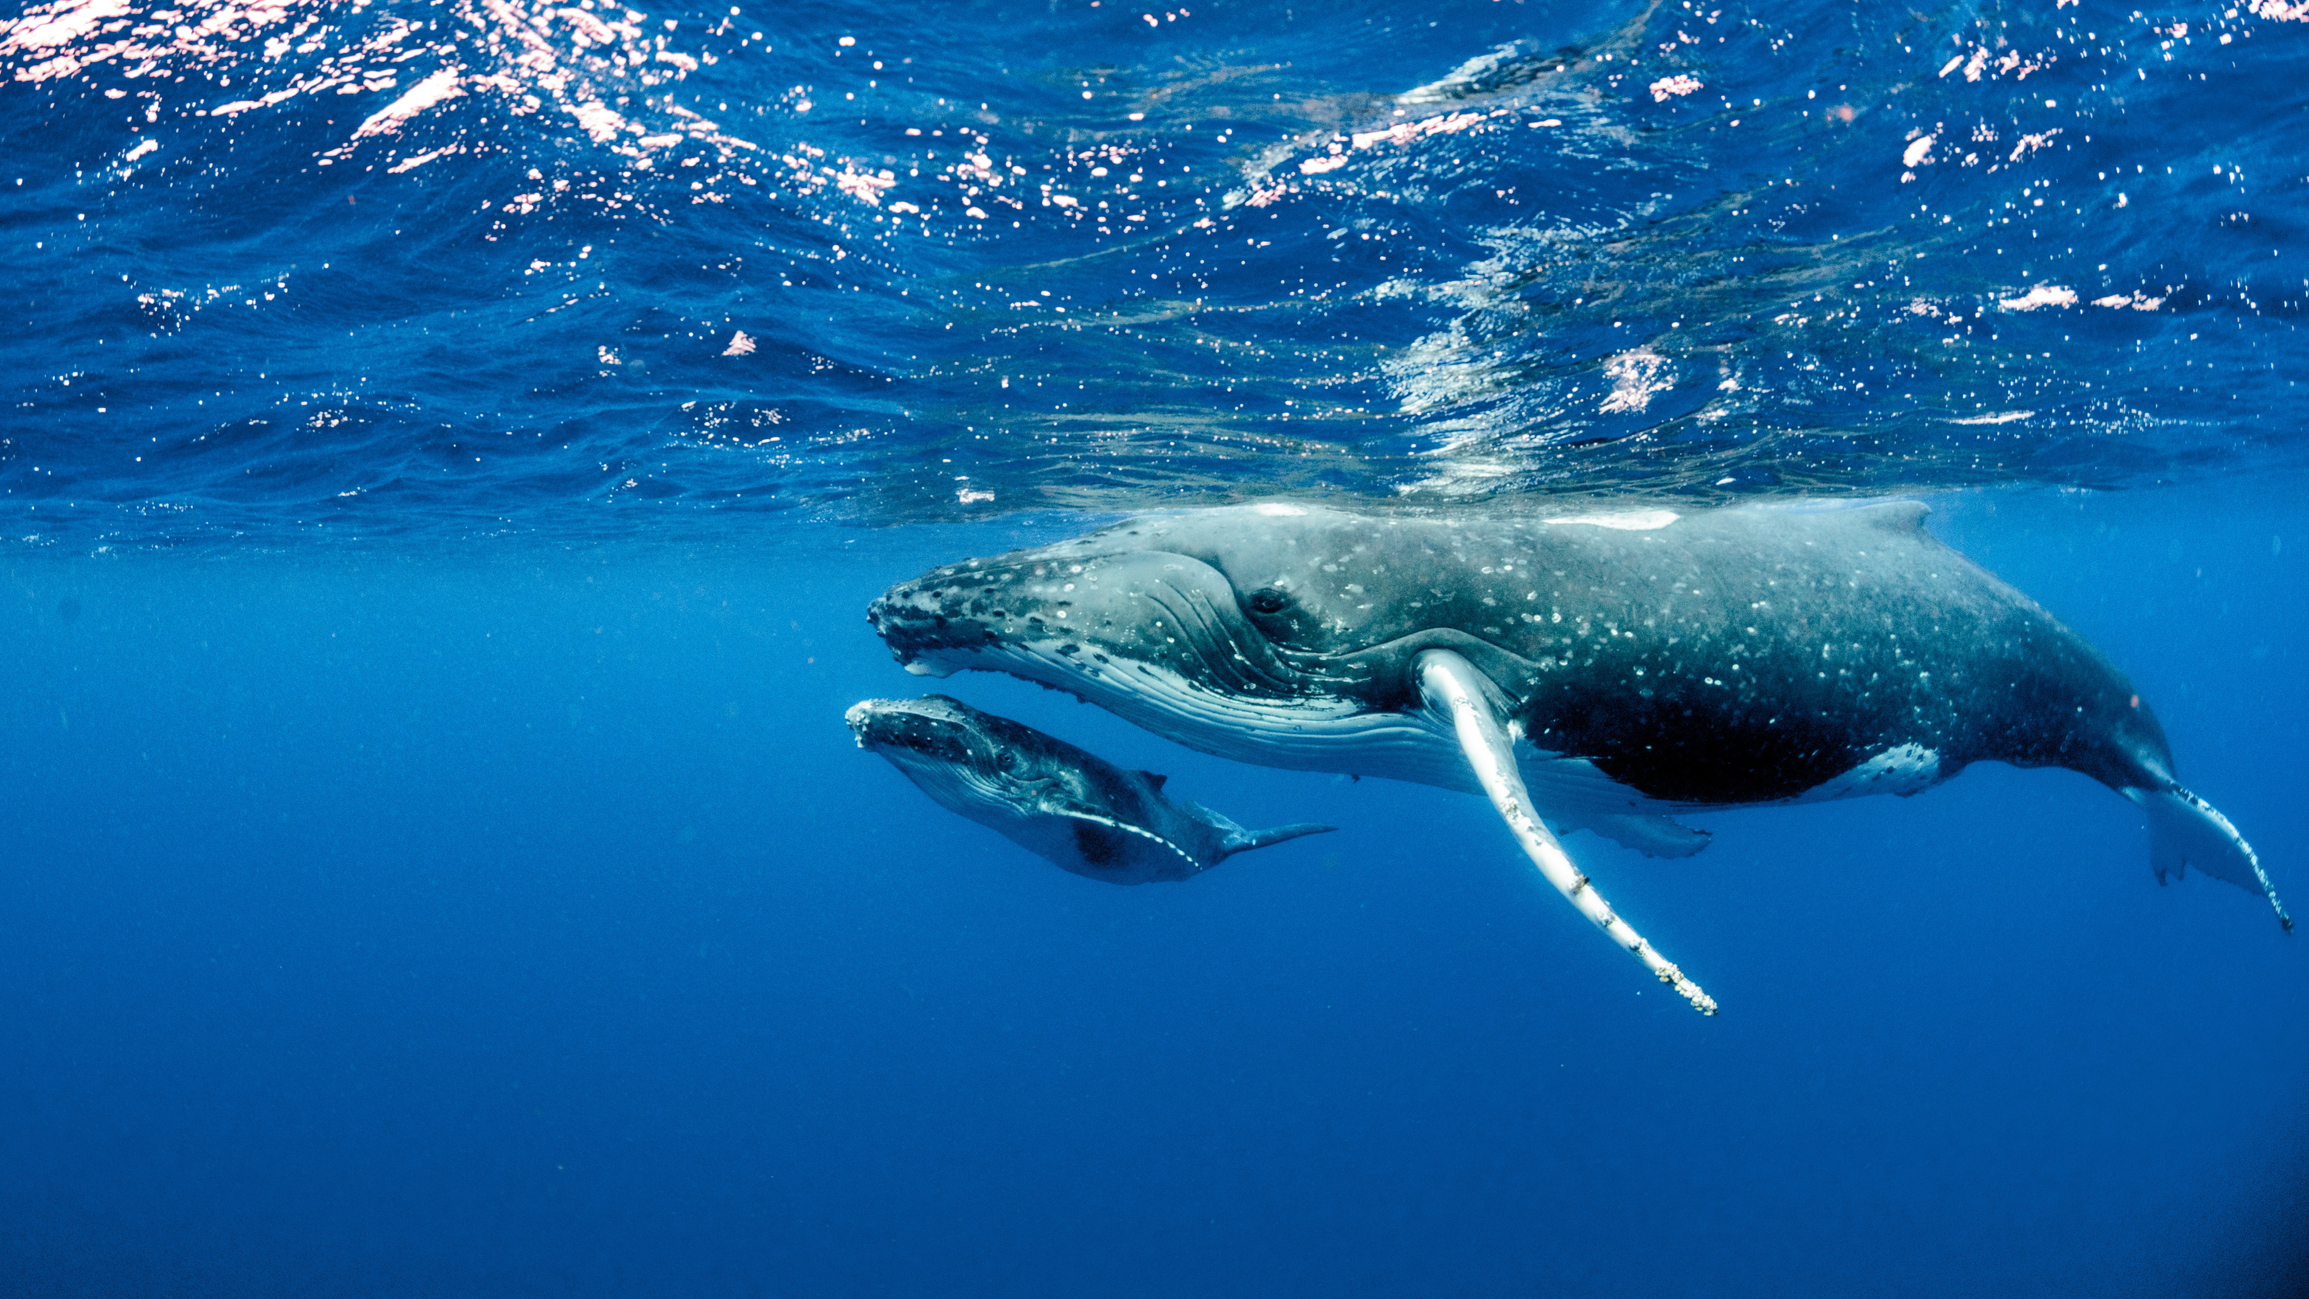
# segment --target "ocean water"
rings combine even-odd
[[[2130,672],[2167,727],[2183,778],[2235,820],[2298,910],[2309,897],[2306,454],[2293,414],[2308,290],[2307,9],[2281,0],[2143,11],[2076,0],[1954,6],[1131,3],[629,7],[577,1],[50,0],[0,14],[0,339],[0,995],[0,1292],[13,1294],[2288,1295],[2309,1291],[2309,958],[2250,895],[2198,876],[2158,889],[2134,809],[2077,774],[1982,765],[1922,797],[1713,813],[1704,855],[1654,862],[1582,833],[1566,843],[1617,905],[1724,1004],[1703,1020],[1607,945],[1535,878],[1479,799],[1224,762],[1017,680],[960,676],[939,687],[1139,768],[1245,822],[1339,825],[1179,885],[1115,889],[1065,873],[931,804],[841,725],[856,699],[918,692],[863,623],[869,598],[935,564],[1066,536],[1121,513],[1280,497],[1441,511],[1603,500],[1683,508],[1796,498],[1923,498],[1935,533],[2043,603]]]

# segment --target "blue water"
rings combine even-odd
[[[1245,822],[1339,825],[1176,886],[1118,889],[1068,875],[940,809],[851,741],[840,714],[860,697],[916,693],[862,621],[867,599],[936,563],[1066,536],[1114,513],[1280,495],[1449,509],[1576,495],[1688,505],[1806,496],[1923,496],[1934,530],[2099,644],[2155,702],[2186,780],[2231,816],[2302,904],[2308,454],[2292,413],[2309,287],[2299,136],[2309,24],[2288,5],[1639,6],[1043,3],[636,10],[500,0],[344,4],[61,0],[9,11],[0,30],[0,344],[0,935],[0,1292],[28,1294],[1864,1294],[2287,1295],[2309,1291],[2309,960],[2250,895],[2203,877],[2156,888],[2134,810],[2074,773],[1983,766],[1922,797],[1718,814],[1705,855],[1653,862],[1583,834],[1568,843],[1621,909],[1725,1005],[1695,1017],[1543,889],[1479,801],[1437,790],[1231,765],[1014,680],[958,677],[944,689],[1137,767]]]

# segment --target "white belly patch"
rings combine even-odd
[[[1942,779],[1938,751],[1909,742],[1886,750],[1844,773],[1798,796],[1796,802],[1814,802],[1876,794],[1912,796],[1938,783]]]

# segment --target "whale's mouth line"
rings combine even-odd
[[[864,728],[859,729],[859,746],[891,763],[937,799],[952,807],[962,803],[1015,810],[1030,802],[1044,782],[1020,782],[996,766],[980,737],[973,735],[955,742],[952,737],[923,737],[902,731],[871,734]]]
[[[1537,666],[1483,638],[1453,627],[1433,627],[1343,651],[1303,649],[1268,638],[1242,610],[1226,572],[1198,557],[1171,551],[1133,551],[1132,555],[1172,569],[1134,588],[1135,609],[1123,605],[1135,636],[1101,635],[1101,625],[1117,614],[1069,604],[1065,620],[1053,604],[1023,614],[1013,592],[1002,598],[920,586],[881,605],[877,621],[908,672],[941,678],[963,670],[1001,672],[1074,695],[1192,748],[1208,752],[1287,767],[1386,776],[1458,788],[1468,784],[1443,728],[1426,712],[1406,666],[1423,649],[1457,650],[1497,681],[1528,674]],[[1383,750],[1360,762],[1342,754],[1360,745]],[[976,598],[984,598],[1001,621],[970,609]]]
[[[995,607],[988,613],[970,608],[975,593],[917,589],[876,603],[871,616],[902,667],[914,675],[942,678],[1010,648],[1049,645],[1059,647],[1049,665],[1064,675],[1099,675],[1103,665],[1168,661],[1183,676],[1202,679],[1212,690],[1263,698],[1316,699],[1335,693],[1330,675],[1263,637],[1236,604],[1226,574],[1193,556],[1148,550],[1131,553],[1169,565],[1186,566],[1206,581],[1166,576],[1149,581],[1134,593],[1140,607],[1119,609],[1114,621],[1127,621],[1156,653],[1126,647],[1113,635],[1101,635],[1101,612],[1078,601],[1048,601],[1021,611],[1016,593],[976,598]]]
[[[1002,673],[1060,690],[1185,747],[1224,758],[1287,769],[1358,774],[1454,788],[1466,787],[1463,765],[1445,729],[1423,710],[1375,709],[1346,696],[1250,696],[1211,687],[1160,664],[1141,661],[1083,664],[1080,656],[1060,653],[1055,643],[1015,642],[976,646],[949,663],[956,669]]]
[[[854,706],[846,718],[861,747],[908,765],[928,764],[965,769],[985,779],[996,770],[995,743],[960,720],[906,705],[904,701],[868,701]]]
[[[1132,552],[1187,566],[1210,576],[1212,586],[1230,593],[1224,602],[1194,582],[1168,579],[1152,582],[1137,594],[1146,604],[1141,627],[1177,646],[1193,667],[1181,675],[1200,676],[1210,688],[1270,698],[1318,701],[1328,698],[1357,700],[1373,711],[1413,711],[1419,702],[1406,665],[1423,649],[1448,648],[1463,653],[1496,678],[1503,672],[1527,675],[1536,665],[1490,640],[1455,627],[1437,626],[1350,648],[1304,649],[1266,637],[1232,598],[1233,584],[1223,571],[1194,556],[1166,551]],[[1091,625],[1071,625],[1065,618],[1022,618],[1006,612],[1001,623],[961,613],[936,600],[916,596],[885,614],[894,624],[883,629],[904,669],[915,675],[942,678],[1003,647],[1074,638],[1085,646],[1072,667],[1093,676],[1098,654],[1112,662],[1153,660],[1100,638]]]

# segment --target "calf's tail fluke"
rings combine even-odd
[[[1340,826],[1316,826],[1313,821],[1294,821],[1286,826],[1273,826],[1262,831],[1247,831],[1241,826],[1235,826],[1235,833],[1226,836],[1226,849],[1228,856],[1253,849],[1261,849],[1306,835],[1327,835]]]
[[[1248,830],[1217,814],[1199,808],[1223,833],[1222,847],[1227,856],[1270,846],[1301,837],[1317,834],[1335,832],[1337,827],[1312,823],[1296,823],[1254,831]]]

